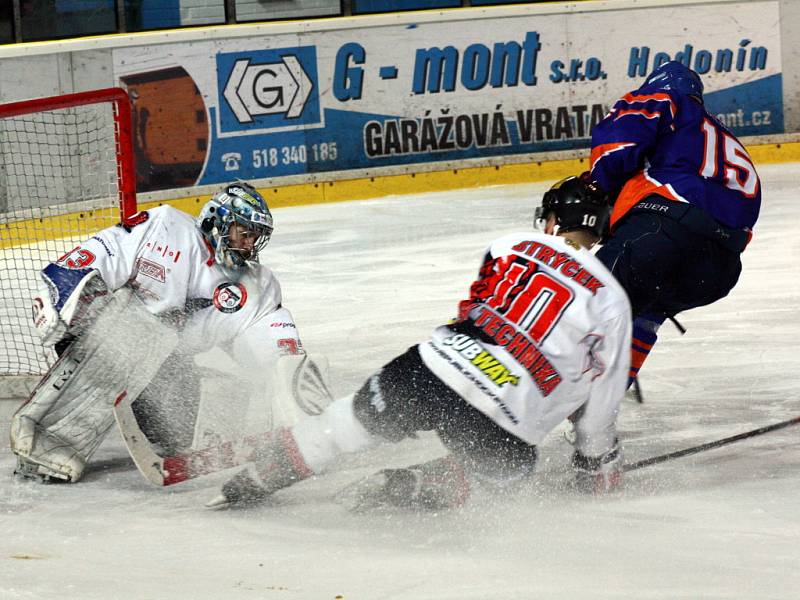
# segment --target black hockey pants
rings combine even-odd
[[[532,472],[537,456],[536,448],[504,430],[492,420],[469,404],[432,373],[423,363],[416,345],[391,361],[369,379],[355,395],[354,408],[356,416],[370,433],[395,442],[413,436],[415,432],[435,430],[444,444],[467,470],[496,481],[519,478]]]
[[[613,274],[627,292],[631,303],[634,317],[646,313],[669,317],[685,310],[710,304],[727,295],[737,282],[741,271],[740,254],[746,243],[745,231],[728,229],[716,222],[703,211],[686,204],[668,200],[655,195],[644,199],[632,209],[615,228],[610,238],[595,254]]]

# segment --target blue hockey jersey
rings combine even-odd
[[[611,217],[611,227],[644,197],[654,194],[679,202],[687,202],[700,208],[727,227],[751,231],[760,211],[761,187],[757,172],[746,150],[736,137],[695,99],[675,91],[664,91],[644,86],[618,100],[608,115],[592,131],[591,175],[610,195],[619,192]]]

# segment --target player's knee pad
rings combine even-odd
[[[360,421],[366,424],[366,426],[372,430],[376,428],[381,415],[386,409],[386,400],[381,389],[380,378],[383,371],[380,371],[370,376],[353,396],[353,404],[354,410]]]
[[[368,431],[389,441],[397,442],[423,429],[430,429],[429,420],[418,399],[431,393],[431,380],[437,381],[423,364],[416,346],[392,360],[369,378],[355,394],[353,404],[355,414]]]

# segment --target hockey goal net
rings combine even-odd
[[[131,134],[130,102],[126,91],[120,87],[5,104],[0,104],[0,331],[0,376],[43,374],[54,358],[42,349],[31,323],[31,300],[40,286],[39,269],[66,253],[98,230],[126,220],[136,212],[135,173]]]

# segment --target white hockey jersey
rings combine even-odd
[[[521,233],[504,236],[491,244],[477,280],[472,284],[469,299],[461,303],[458,322],[435,329],[431,339],[418,347],[427,367],[468,402],[513,434],[531,444],[539,444],[559,423],[580,409],[575,422],[577,449],[589,456],[597,456],[612,448],[616,435],[615,422],[619,404],[626,390],[630,358],[631,310],[625,291],[594,255],[561,237],[537,233]]]
[[[169,206],[161,206],[139,214],[136,225],[129,227],[115,226],[101,231],[60,258],[43,272],[57,309],[70,293],[70,283],[92,269],[98,270],[107,286],[113,291],[125,285],[131,286],[152,314],[174,314],[188,342],[202,343],[205,348],[235,342],[234,350],[244,344],[257,351],[273,348],[279,354],[294,354],[303,350],[290,312],[281,306],[281,288],[272,271],[265,265],[250,262],[247,268],[235,271],[224,269],[215,262],[213,251],[198,230],[192,217]]]

